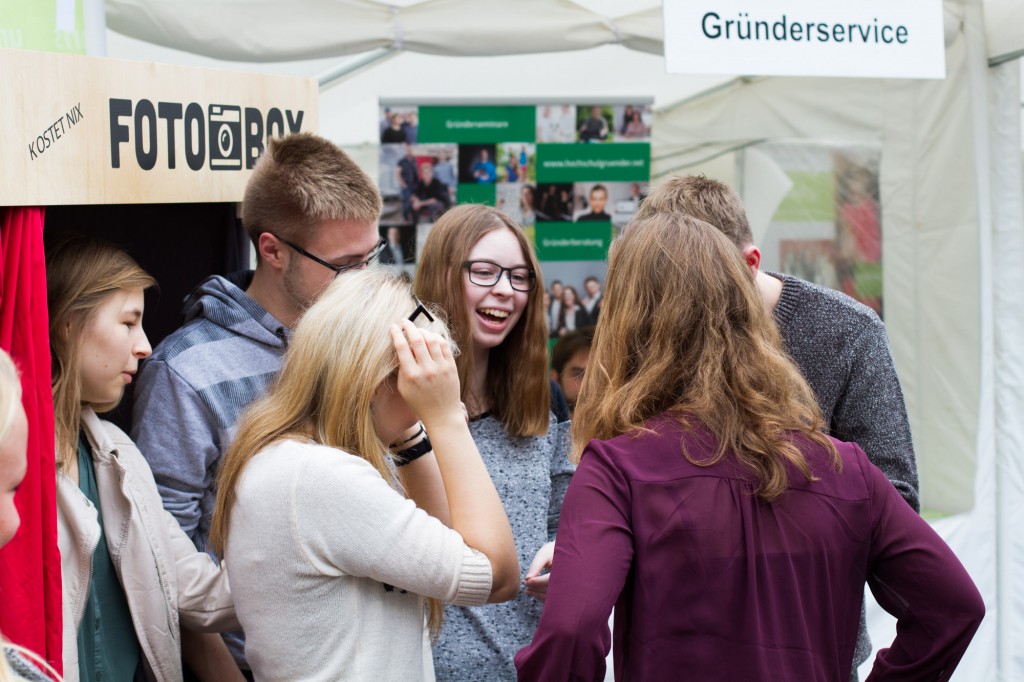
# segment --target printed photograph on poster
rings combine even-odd
[[[496,200],[496,207],[508,215],[521,226],[535,225],[537,219],[536,208],[536,187],[531,184],[520,183],[510,184],[506,183],[497,185]]]
[[[629,194],[628,198],[616,200],[613,205],[613,225],[620,227],[624,226],[631,220],[633,215],[647,196],[649,188],[649,183],[632,182],[627,184],[629,188]]]
[[[411,277],[414,273],[414,267],[417,252],[416,225],[395,225],[387,226],[381,225],[380,230],[381,236],[388,240],[379,258],[379,263],[383,266],[405,273]]]
[[[547,143],[574,143],[577,138],[576,109],[575,105],[544,105],[536,107],[536,142]]]
[[[416,144],[418,140],[418,106],[402,106],[400,107],[382,107],[380,121],[380,140],[382,144]]]
[[[779,244],[779,251],[781,268],[783,272],[830,288],[837,289],[838,281],[836,265],[836,246],[834,240],[781,240]]]
[[[460,144],[458,152],[459,181],[466,183],[493,184],[497,181],[496,144]]]
[[[574,222],[585,222],[589,221],[608,222],[621,226],[628,222],[647,193],[646,183],[611,182],[613,183],[574,183]]]
[[[650,140],[652,115],[650,104],[642,105],[618,105],[613,107],[615,141],[628,141],[633,142]]]
[[[457,177],[456,173],[458,146],[454,144],[427,144],[421,145],[389,144],[381,146],[379,173],[379,185],[384,201],[384,207],[380,222],[385,225],[424,222],[432,222],[457,200]]]
[[[536,217],[537,221],[560,222],[571,222],[573,217],[573,183],[547,183],[537,185],[537,190],[535,194],[536,204]]]
[[[536,182],[536,154],[534,145],[527,143],[503,143],[497,145],[497,170],[499,183],[513,183]]]
[[[882,314],[882,243],[877,166],[872,166],[870,160],[857,160],[853,156],[837,151],[833,156],[835,179],[837,274],[840,290],[872,308],[878,314]]]
[[[600,311],[604,282],[607,271],[607,263],[603,261],[559,261],[541,263],[545,286],[544,297],[547,323],[550,337],[555,338],[574,330],[596,324]]]
[[[415,251],[418,259],[418,254],[422,253],[427,237],[433,227],[433,223],[423,223],[415,225]]]
[[[608,105],[578,105],[576,115],[577,141],[582,143],[597,142],[607,142],[615,140],[613,107]]]

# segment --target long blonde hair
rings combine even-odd
[[[388,446],[378,437],[371,412],[371,401],[377,388],[399,367],[389,332],[389,325],[408,318],[416,306],[409,286],[398,276],[383,269],[374,268],[337,278],[296,325],[281,371],[266,396],[253,404],[238,422],[237,436],[220,463],[217,498],[209,536],[209,546],[222,556],[228,542],[231,514],[236,498],[238,483],[251,458],[272,444],[285,439],[297,439],[336,448],[365,459],[387,480],[397,486],[389,462]],[[429,598],[431,631],[438,632],[443,611],[438,601]],[[421,315],[416,322],[446,336],[448,332],[440,322],[427,323]]]
[[[156,284],[155,279],[146,272],[125,252],[112,244],[87,236],[63,232],[55,237],[47,235],[45,240],[50,347],[51,352],[56,454],[58,468],[65,469],[75,455],[80,427],[81,395],[81,381],[78,360],[81,337],[99,307],[115,292],[132,289],[146,289]],[[112,403],[91,405],[98,412],[105,412],[115,408],[119,400]]]
[[[688,429],[695,419],[717,438],[717,449],[712,457],[700,460],[683,451],[695,464],[712,465],[730,453],[757,475],[756,494],[767,502],[775,499],[789,487],[786,461],[797,467],[808,481],[815,480],[806,460],[790,436],[797,431],[829,451],[837,468],[841,463],[833,445],[821,432],[823,422],[815,398],[796,366],[782,350],[779,332],[765,307],[740,253],[724,234],[705,222],[679,214],[664,214],[632,222],[623,236],[613,243],[602,310],[572,426],[574,457],[577,461],[589,439],[607,439],[643,428],[644,421],[671,410]]]
[[[461,348],[472,348],[470,321],[467,311],[463,265],[474,245],[485,235],[496,230],[509,229],[521,246],[527,264],[537,275],[536,285],[528,295],[526,307],[519,321],[500,345],[490,350],[486,381],[487,398],[494,414],[510,436],[542,435],[548,431],[550,406],[550,387],[547,370],[547,336],[542,299],[544,287],[538,262],[522,229],[504,213],[488,206],[467,204],[455,207],[441,216],[431,229],[421,252],[415,282],[415,291],[420,300],[432,302],[445,311],[454,338]],[[473,374],[473,353],[465,352],[457,358],[463,401],[467,399]]]

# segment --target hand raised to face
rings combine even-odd
[[[411,321],[403,320],[401,326],[393,324],[390,331],[399,362],[397,389],[402,397],[413,411],[428,427],[431,422],[450,419],[465,423],[460,398],[460,386],[456,364],[448,341],[437,333],[416,327]]]

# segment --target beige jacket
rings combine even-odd
[[[91,445],[108,549],[121,581],[149,676],[158,682],[176,682],[182,679],[179,621],[191,629],[203,631],[239,630],[226,572],[206,554],[198,551],[171,515],[164,510],[151,471],[131,439],[114,425],[100,420],[90,407],[82,411],[82,427]],[[97,511],[73,481],[62,473],[57,476],[58,541],[62,559],[64,677],[68,680],[79,680],[77,635],[86,603],[92,567],[92,556],[99,539]]]

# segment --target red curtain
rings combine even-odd
[[[43,234],[44,212],[43,208],[0,208],[0,346],[12,356],[21,374],[23,401],[29,425],[27,474],[14,499],[21,517],[21,529],[0,552],[0,630],[6,638],[37,652],[61,672],[62,630],[60,560],[57,542],[54,437]]]

